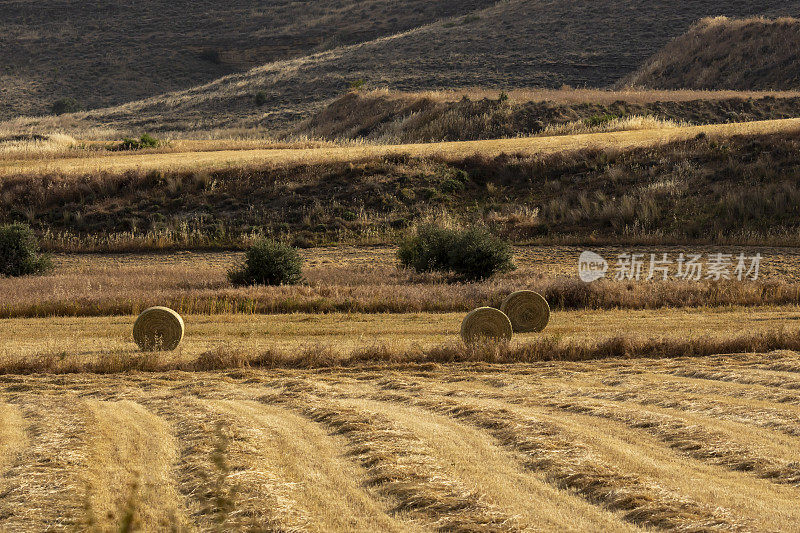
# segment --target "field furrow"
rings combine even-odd
[[[545,475],[547,479],[557,487],[572,491],[612,512],[617,512],[630,523],[647,528],[674,530],[744,530],[753,527],[745,521],[733,517],[729,511],[690,499],[681,494],[666,490],[654,479],[625,471],[600,459],[579,437],[537,417],[521,415],[504,406],[495,404],[490,400],[463,400],[439,396],[434,399],[424,399],[398,393],[387,393],[385,399],[401,400],[468,423],[487,431],[500,443],[521,455],[527,468]]]
[[[87,499],[86,503],[87,521],[90,527],[103,531],[118,530],[178,530],[186,527],[182,498],[177,489],[173,470],[177,457],[177,447],[170,428],[164,421],[136,403],[128,401],[112,402],[89,400],[86,405],[91,415],[86,481]]]
[[[621,471],[650,480],[663,489],[692,501],[712,503],[715,508],[722,509],[737,522],[747,524],[746,530],[780,531],[785,529],[785,524],[796,523],[800,518],[800,510],[791,503],[797,500],[797,487],[776,483],[704,461],[685,457],[681,451],[668,447],[660,439],[617,421],[596,418],[589,415],[554,410],[544,407],[532,407],[499,403],[520,416],[532,416],[549,423],[574,436],[575,441],[587,446],[598,459]]]
[[[580,390],[569,394],[598,400],[617,401],[688,412],[774,430],[790,436],[800,437],[800,407],[784,403],[779,406],[769,402],[744,398],[737,395],[726,395],[720,394],[712,388],[694,387],[685,387],[681,392],[672,384],[663,387],[663,377],[656,379],[638,379],[634,382],[619,383],[614,387],[609,387],[597,382],[582,385]]]
[[[420,408],[401,404],[359,398],[341,401],[344,405],[384,416],[396,426],[412,433],[421,440],[450,477],[474,492],[483,496],[487,502],[509,516],[514,516],[520,527],[526,530],[547,531],[630,531],[639,529],[615,514],[600,509],[581,498],[551,485],[544,475],[526,470],[518,455],[499,446],[493,437],[486,432],[448,417],[435,414]]]
[[[507,515],[495,506],[488,503],[486,495],[479,493],[448,474],[447,470],[427,444],[412,432],[399,426],[382,414],[350,405],[343,401],[300,393],[289,393],[289,395],[264,397],[264,401],[284,403],[348,439],[348,453],[359,460],[368,473],[367,484],[383,495],[396,501],[393,512],[411,517],[425,527],[446,531],[511,531],[521,529],[514,516]]]
[[[85,404],[75,395],[67,393],[62,395],[21,395],[13,399],[12,403],[17,403],[28,427],[28,444],[3,476],[3,496],[0,500],[0,530],[12,532],[39,531],[61,531],[85,528],[88,524],[85,511],[86,501],[86,480],[91,416]]]
[[[734,371],[721,369],[697,368],[687,365],[688,368],[675,369],[670,372],[676,376],[701,379],[723,381],[751,385],[761,385],[769,387],[794,391],[800,391],[800,379],[788,372],[780,372],[760,370],[755,368],[746,368]]]
[[[344,455],[345,438],[329,435],[320,425],[282,407],[252,401],[204,400],[202,406],[225,424],[224,428],[234,436],[228,444],[226,458],[237,490],[235,496],[236,512],[247,516],[262,527],[260,514],[267,501],[273,505],[272,525],[281,530],[335,531],[404,531],[415,528],[400,517],[389,516],[389,502],[375,497],[365,488],[366,472]]]

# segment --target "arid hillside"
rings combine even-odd
[[[800,20],[793,18],[766,19],[758,18],[739,20],[718,17],[705,19],[693,25],[686,34],[674,40],[645,64],[642,68],[625,79],[621,85],[665,89],[685,88],[690,89],[736,89],[757,90],[780,89],[784,90],[800,88],[800,59],[796,54],[800,41]]]
[[[72,149],[43,160],[0,160],[0,222],[24,221],[34,225],[54,248],[71,250],[170,247],[240,246],[258,232],[293,239],[299,245],[339,242],[390,242],[414,222],[449,215],[463,222],[482,222],[514,241],[581,242],[720,242],[797,244],[799,191],[795,177],[800,166],[799,118],[770,121],[602,133],[427,144],[331,146],[319,148],[269,148],[239,150],[106,152]]]
[[[260,46],[259,40],[240,30],[247,53],[225,42],[218,44],[220,66],[199,57],[209,45],[201,39],[192,52],[180,52],[191,59],[170,58],[170,46],[152,44],[157,53],[140,53],[149,43],[127,43],[118,53],[102,48],[102,58],[120,56],[113,69],[101,63],[95,70],[87,69],[86,49],[60,45],[56,49],[59,56],[74,54],[74,61],[54,60],[42,65],[31,59],[18,60],[29,66],[11,66],[3,81],[7,91],[3,101],[12,102],[0,116],[8,117],[21,112],[39,112],[58,96],[74,96],[92,106],[128,101],[148,95],[152,98],[88,114],[86,122],[150,129],[178,129],[252,125],[277,126],[305,116],[361,79],[369,86],[413,90],[475,86],[508,89],[520,87],[609,86],[639,67],[644,61],[701,17],[721,14],[740,17],[795,9],[775,0],[755,4],[746,1],[663,3],[629,0],[602,5],[590,0],[568,3],[512,0],[490,5],[481,2],[435,3],[462,6],[436,9],[426,8],[415,18],[399,17],[395,28],[387,27],[356,37],[352,31],[334,47],[312,43],[305,48],[297,44],[290,52],[278,47],[261,55],[249,49]],[[328,28],[356,21],[371,27],[373,19],[387,16],[362,13],[353,7],[325,20]],[[259,61],[262,66],[188,89],[161,96],[163,92],[197,83],[248,65],[247,60],[229,61],[228,56],[246,57],[251,65]],[[19,102],[20,87],[41,86],[35,105],[22,106]],[[268,39],[277,39],[270,25],[276,16],[269,13],[257,25]],[[306,35],[304,14],[296,14],[296,26],[288,26],[284,32]],[[387,4],[382,9],[415,12],[408,2]],[[230,18],[248,28],[252,18],[246,10]],[[226,36],[225,24],[211,24],[212,35]],[[37,33],[24,24],[16,24],[15,34]],[[42,80],[40,72],[55,72],[47,83]],[[20,51],[10,57],[28,57],[32,52]],[[254,103],[257,92],[262,92],[261,105]],[[90,94],[106,95],[95,100]]]
[[[381,90],[366,92],[350,92],[337,99],[316,114],[289,129],[290,135],[332,140],[362,139],[370,142],[391,143],[435,142],[503,138],[525,135],[549,135],[662,127],[668,124],[703,124],[781,119],[800,116],[800,92],[679,91],[608,91],[584,90],[522,90],[506,92],[470,90],[464,91],[430,91],[418,93],[406,93]]]
[[[0,46],[3,68],[0,74],[0,119],[22,114],[45,113],[56,99],[71,97],[87,108],[117,104],[203,83],[224,75],[272,62],[390,35],[446,18],[462,15],[493,4],[494,0],[439,1],[405,0],[398,2],[387,0],[318,0],[310,2],[235,0],[223,3],[206,0],[201,2],[145,0],[134,3],[57,1],[22,1],[0,2]]]

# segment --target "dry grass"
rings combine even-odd
[[[505,93],[510,102],[519,103],[543,101],[566,104],[578,104],[593,103],[607,105],[621,101],[637,104],[661,102],[686,102],[699,100],[756,99],[767,97],[778,99],[800,97],[800,91],[775,91],[725,90],[649,89],[628,88],[614,89],[590,88],[572,88],[566,87],[558,89],[540,88],[524,88],[503,90],[476,87],[470,88],[411,92],[398,90],[378,89],[366,92],[363,97],[384,97],[394,99],[428,99],[438,102],[456,102],[466,97],[472,100],[490,99],[497,100],[501,93]]]
[[[407,93],[384,90],[348,93],[335,100],[317,113],[288,129],[289,134],[333,140],[393,144],[491,139],[515,137],[559,135],[606,131],[650,129],[680,125],[745,122],[769,119],[794,118],[800,111],[800,93],[773,93],[678,91],[647,92],[625,91],[618,92],[582,89],[563,90],[520,91],[493,93],[486,91],[456,91],[441,93]]]
[[[763,254],[758,281],[670,281],[634,282],[606,280],[586,285],[577,279],[577,265],[581,247],[517,247],[514,254],[517,270],[480,283],[447,283],[445,276],[417,275],[398,268],[394,247],[341,247],[303,250],[305,284],[294,286],[233,288],[225,273],[240,257],[239,253],[190,253],[94,255],[56,255],[56,272],[43,276],[0,279],[0,318],[133,315],[153,305],[164,305],[186,314],[320,313],[339,312],[368,313],[465,312],[483,305],[499,306],[505,296],[522,287],[542,293],[554,309],[644,309],[690,307],[751,306],[800,304],[799,254],[784,248],[693,247],[689,250],[673,247],[623,249],[616,247],[590,247],[610,261],[612,277],[615,256],[627,250],[648,255],[666,253],[675,258],[679,252]]]
[[[653,130],[664,128],[688,127],[688,123],[680,123],[670,120],[666,120],[650,116],[635,116],[620,117],[616,117],[597,125],[593,125],[585,120],[568,122],[564,124],[552,125],[546,127],[540,136],[563,135],[574,135],[578,134],[621,131]]]
[[[96,523],[106,529],[124,529],[127,510],[137,526],[159,529],[160,517],[179,517],[189,529],[238,531],[257,526],[276,530],[497,531],[533,530],[674,531],[784,531],[800,520],[794,477],[798,434],[767,427],[779,415],[785,427],[797,427],[800,397],[787,387],[800,365],[796,351],[697,358],[621,360],[495,365],[485,363],[315,370],[245,369],[225,373],[196,373],[0,376],[0,404],[11,406],[16,426],[28,426],[27,439],[14,439],[16,454],[3,462],[2,526],[15,531],[84,527]],[[145,485],[153,492],[98,491],[100,478],[124,487],[145,460]],[[677,368],[694,371],[692,378],[676,375]],[[759,376],[761,383],[741,383],[749,376]],[[721,372],[732,377],[726,382],[713,377]]]
[[[796,133],[800,128],[800,119],[784,119],[752,122],[570,135],[473,141],[390,145],[362,145],[342,147],[288,149],[284,148],[180,152],[174,153],[143,153],[111,154],[93,158],[68,158],[39,161],[21,160],[8,160],[0,162],[0,176],[47,174],[70,176],[101,173],[123,173],[127,171],[185,171],[201,169],[208,171],[235,168],[247,169],[255,166],[319,164],[347,161],[351,162],[393,156],[434,157],[447,161],[478,155],[489,158],[502,154],[541,155],[590,149],[623,150],[660,145],[691,139],[702,133],[712,138],[725,138],[737,135],[760,135],[780,133]]]
[[[135,317],[42,319],[11,319],[2,321],[8,336],[0,341],[0,372],[8,374],[45,372],[60,373],[90,372],[113,373],[131,370],[149,372],[173,370],[202,371],[250,367],[283,368],[319,368],[338,366],[442,364],[485,361],[505,364],[551,360],[572,361],[618,358],[705,356],[719,353],[764,352],[781,349],[800,350],[800,336],[785,324],[798,317],[797,308],[726,308],[718,310],[698,309],[640,311],[568,311],[555,313],[543,334],[517,334],[510,344],[466,346],[458,340],[462,314],[348,314],[261,316],[184,316],[188,331],[180,347],[174,352],[141,353],[132,342],[131,329]]]
[[[726,17],[704,18],[692,25],[687,33],[671,42],[636,72],[625,78],[619,85],[665,89],[683,88],[688,89],[780,89],[797,88],[798,82],[796,77],[797,63],[794,53],[800,34],[800,20],[788,17],[773,19],[758,17],[743,19],[730,19]]]

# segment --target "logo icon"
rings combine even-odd
[[[578,264],[579,276],[582,281],[589,283],[603,278],[608,270],[608,263],[603,257],[594,252],[588,251],[584,251],[580,254]]]

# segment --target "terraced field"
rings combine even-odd
[[[3,375],[0,384],[0,531],[89,530],[246,529],[285,531],[416,531],[439,530],[476,531],[788,531],[799,522],[798,490],[800,483],[800,356],[793,352],[695,358],[516,365],[431,365],[310,371],[288,370],[113,375]]]

